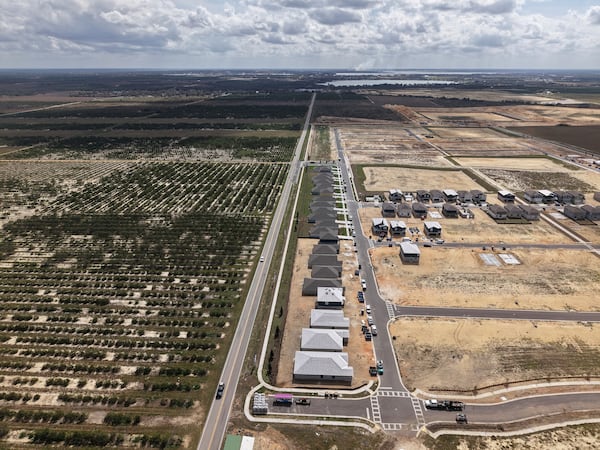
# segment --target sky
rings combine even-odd
[[[419,68],[526,69],[600,69],[600,0],[224,0],[0,0],[0,68],[145,68],[168,69],[351,69],[358,70]]]

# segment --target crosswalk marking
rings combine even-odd
[[[387,301],[386,302],[386,307],[388,314],[389,318],[392,319],[395,317],[395,313],[394,306],[391,302]]]
[[[426,422],[424,416],[420,400],[417,398],[411,396],[410,398],[417,419],[417,423],[419,427],[423,426]]]
[[[400,431],[407,428],[411,427],[411,424],[397,423],[382,423],[382,428],[386,431]]]
[[[381,413],[379,404],[377,396],[371,396],[370,398],[372,413],[372,420],[377,423],[381,423]]]
[[[409,393],[405,391],[397,391],[383,390],[379,390],[378,392],[378,396],[385,397],[401,397],[406,398],[411,397]]]

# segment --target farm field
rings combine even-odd
[[[501,385],[528,380],[549,378],[599,376],[598,367],[600,356],[600,327],[596,324],[517,321],[406,318],[395,320],[390,326],[391,334],[396,337],[394,345],[403,377],[409,390],[417,388],[434,393],[438,390],[464,391],[463,396],[493,385]]]
[[[309,94],[233,96],[209,98],[205,97],[160,99],[125,99],[117,101],[80,101],[54,108],[33,110],[16,115],[0,116],[0,145],[23,150],[0,156],[6,159],[75,159],[79,160],[118,159],[145,159],[180,161],[245,161],[288,162],[300,133],[301,122],[309,103]]]
[[[0,353],[4,355],[0,370],[0,399],[6,412],[2,417],[9,430],[8,440],[24,431],[33,442],[46,442],[45,428],[31,425],[33,415],[19,421],[9,421],[12,414],[47,414],[49,419],[34,419],[35,423],[57,424],[66,433],[78,430],[91,442],[107,438],[112,445],[139,440],[187,447],[198,435],[206,403],[213,395],[221,364],[242,304],[244,289],[286,172],[286,165],[186,163],[90,163],[44,163],[22,163],[18,175],[21,185],[13,185],[13,204],[7,208],[32,208],[28,201],[38,202],[33,215],[4,223],[0,257]],[[19,163],[0,164],[2,181],[9,186]]]
[[[600,154],[597,144],[600,140],[600,125],[592,125],[594,126],[560,127],[551,127],[547,126],[531,127],[513,127],[507,129],[530,135],[540,138],[576,146],[580,147],[596,154]]]
[[[488,307],[493,308],[598,311],[597,293],[600,288],[600,268],[597,263],[597,257],[584,250],[509,248],[503,251],[496,247],[494,251],[489,249],[453,248],[437,246],[421,249],[420,265],[403,265],[400,260],[398,247],[371,249],[371,255],[380,292],[383,298],[399,304],[455,307]],[[519,261],[520,265],[507,265],[500,262],[500,253],[512,255]],[[482,259],[490,256],[500,264],[487,266]]]
[[[0,144],[8,152],[0,162],[0,328],[0,436],[10,448],[47,445],[169,448],[195,448],[208,403],[212,400],[253,269],[288,170],[288,166],[308,104],[309,95],[276,95],[270,98],[248,98],[94,101],[0,117]]]
[[[455,128],[451,127],[428,127],[427,129],[439,137],[443,139],[489,140],[493,141],[500,140],[509,140],[511,138],[496,131],[490,128],[474,127],[470,128],[466,127]]]

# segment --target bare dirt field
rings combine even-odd
[[[436,121],[448,121],[467,122],[471,121],[476,122],[487,122],[491,123],[500,122],[511,122],[514,120],[492,111],[487,111],[476,108],[461,108],[430,109],[419,109],[420,113],[427,118]]]
[[[594,126],[562,127],[552,127],[548,126],[540,127],[519,127],[509,129],[541,138],[578,146],[599,154],[597,143],[600,139],[600,126]]]
[[[474,189],[485,190],[460,170],[444,170],[410,169],[399,167],[363,167],[366,178],[365,183],[365,189],[369,191],[388,191],[395,188],[405,191],[415,191],[419,189],[442,189],[469,190]]]
[[[489,128],[471,127],[462,127],[458,128],[450,127],[431,127],[427,128],[433,133],[443,139],[490,140],[512,140],[509,136],[498,132]]]
[[[390,326],[391,335],[396,336],[394,346],[404,381],[409,389],[419,388],[424,391],[433,391],[443,389],[472,390],[494,385],[548,377],[599,375],[598,362],[600,358],[600,325],[562,322],[501,321],[491,320],[453,319],[426,319],[408,318],[394,321]]]
[[[550,171],[513,170],[499,169],[480,169],[481,173],[494,180],[505,188],[516,191],[522,191],[530,189],[569,190],[573,190],[585,192],[594,192],[600,182],[600,177],[594,173],[586,171]]]
[[[293,272],[285,331],[283,335],[276,385],[284,387],[302,387],[306,384],[294,384],[292,380],[294,359],[295,352],[300,350],[302,328],[310,328],[310,312],[315,306],[316,297],[300,296],[304,277],[310,277],[310,270],[307,266],[312,247],[319,241],[315,239],[298,239],[298,247]],[[372,379],[368,372],[369,367],[375,363],[373,352],[372,343],[364,340],[361,330],[361,321],[360,310],[362,306],[356,299],[356,293],[360,288],[360,280],[354,276],[354,271],[358,266],[351,240],[340,241],[340,253],[337,258],[343,261],[343,272],[342,279],[345,289],[346,303],[343,314],[350,319],[350,337],[347,345],[343,351],[349,354],[349,363],[354,369],[353,388],[363,385]],[[333,386],[328,383],[327,387]]]
[[[542,157],[528,158],[495,158],[459,157],[453,159],[462,166],[474,168],[494,168],[520,170],[540,171],[559,172],[569,172],[580,171],[577,167],[568,168],[563,164],[555,162],[551,159]]]
[[[496,101],[500,102],[507,101],[538,102],[542,103],[550,101],[554,102],[558,101],[554,98],[540,95],[528,95],[516,94],[511,92],[499,90],[465,90],[448,88],[440,89],[422,89],[417,88],[413,89],[404,89],[400,91],[385,91],[388,96],[417,96],[437,98],[439,97],[461,99],[467,98],[472,100],[489,101]]]
[[[419,128],[388,128],[384,127],[378,128],[356,128],[345,127],[338,130],[344,148],[349,158],[351,163],[368,164],[382,163],[391,164],[406,164],[436,166],[447,166],[451,165],[438,150],[428,144],[417,139],[415,135],[429,134],[426,130]]]
[[[519,248],[503,250],[496,248],[494,252],[489,249],[452,248],[441,246],[421,248],[420,265],[403,265],[399,258],[398,247],[371,249],[371,256],[380,292],[384,298],[398,304],[412,305],[472,307],[517,308],[526,309],[600,311],[597,294],[600,287],[600,267],[597,257],[584,250],[544,249]],[[512,255],[521,264],[509,265],[502,262],[500,254]],[[483,258],[489,258],[498,265],[485,265]]]

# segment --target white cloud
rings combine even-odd
[[[484,63],[501,67],[509,60],[527,64],[553,59],[562,67],[577,65],[597,66],[597,54],[600,37],[600,6],[592,6],[586,11],[566,12],[561,17],[524,14],[524,0],[230,0],[226,3],[208,0],[0,0],[0,67],[10,67],[16,63],[35,66],[42,52],[50,60],[72,66],[74,61],[81,61],[81,65],[100,66],[103,60],[94,60],[99,53],[108,61],[142,62],[154,68],[168,61],[177,65],[202,67],[210,60],[213,68],[220,61],[249,61],[259,67],[278,67],[299,61],[310,66],[397,66],[412,67],[422,64],[438,67],[450,67],[458,63],[476,67]]]

